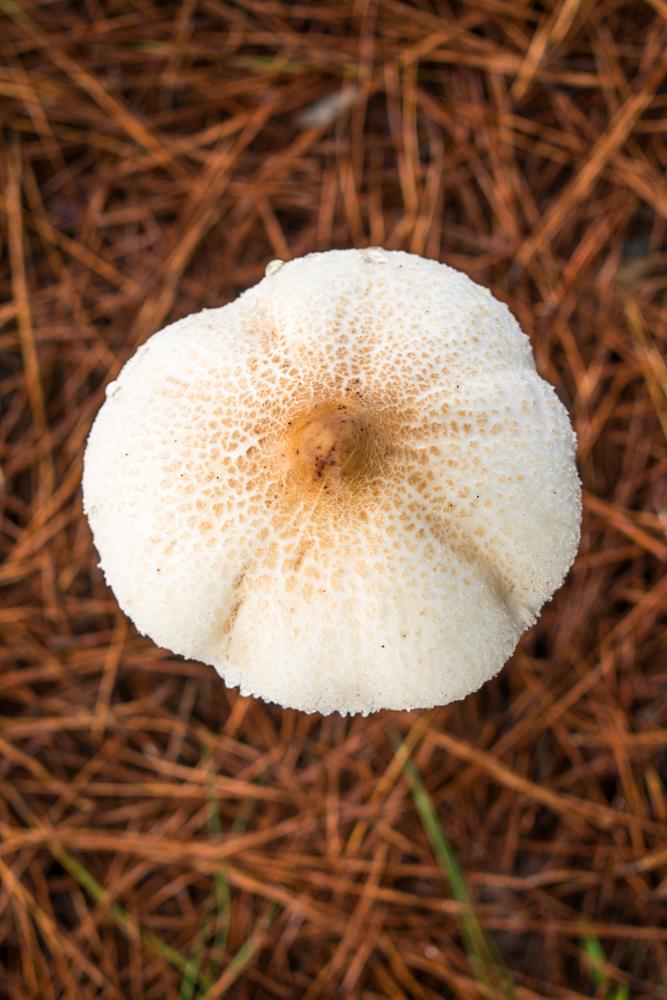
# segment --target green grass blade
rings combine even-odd
[[[260,920],[255,928],[227,965],[222,976],[214,983],[207,994],[203,996],[202,1000],[215,1000],[226,995],[228,990],[239,977],[263,943],[264,933],[274,920],[278,909],[277,904],[271,902],[264,916]]]
[[[192,1000],[203,995],[197,988],[202,979],[209,983],[215,983],[223,966],[231,918],[231,891],[224,864],[213,875],[213,899],[197,932],[193,948],[187,959],[179,994],[179,1000]],[[223,832],[219,803],[215,791],[213,758],[209,746],[202,746],[202,761],[206,770],[209,790],[207,805],[207,830],[211,837],[221,837]],[[249,797],[243,800],[231,828],[232,833],[243,832],[257,800]],[[225,973],[230,969],[234,978],[235,963],[249,961],[251,954],[248,949],[252,943],[252,935],[227,966]],[[199,972],[207,941],[211,938],[213,932],[208,962],[203,974]]]
[[[597,994],[605,1000],[630,1000],[629,988],[624,984],[616,985],[610,983],[605,968],[607,960],[602,944],[594,934],[586,934],[581,939],[581,945],[586,956],[588,966]]]
[[[197,984],[203,951],[203,942],[200,942],[187,958],[180,987],[178,1000],[192,1000]]]
[[[96,903],[107,906],[107,912],[117,926],[130,937],[138,937],[145,945],[158,954],[174,968],[183,973],[189,969],[189,962],[183,955],[164,941],[157,935],[143,927],[133,919],[127,911],[118,903],[109,903],[109,893],[79,861],[64,848],[53,846],[52,851],[53,855]],[[212,981],[199,972],[196,980],[201,989],[209,989]]]
[[[215,981],[222,964],[226,948],[231,918],[231,891],[224,867],[222,866],[214,873],[215,921],[215,929],[210,956],[206,971],[207,977]],[[209,788],[207,825],[209,836],[219,837],[222,833],[222,825],[218,800],[215,794],[214,781],[213,757],[208,747],[204,747],[202,755],[206,766]],[[245,822],[240,823],[238,814],[232,827],[232,832],[239,832],[245,828]]]
[[[192,956],[186,958],[155,934],[142,926],[118,903],[110,901],[110,894],[73,854],[57,842],[49,842],[48,847],[53,857],[78,883],[96,904],[105,906],[111,920],[131,939],[139,940],[147,947],[159,955],[174,968],[182,973],[188,982],[194,981],[195,989],[198,985],[203,990],[209,990],[213,980],[199,970],[199,962]],[[38,826],[40,822],[15,788],[6,785],[5,792],[19,815],[29,828]]]
[[[272,72],[293,73],[302,73],[308,71],[310,67],[307,63],[285,58],[277,58],[273,56],[248,55],[242,57],[241,62],[250,69]]]
[[[585,935],[581,940],[582,946],[587,958],[589,971],[594,984],[597,990],[606,990],[607,984],[607,978],[604,972],[604,966],[606,962],[606,957],[600,941],[593,935]]]
[[[479,982],[494,990],[494,995],[499,997],[514,998],[515,994],[513,982],[504,961],[493,940],[485,932],[474,912],[471,897],[463,871],[445,834],[432,802],[422,782],[416,766],[407,758],[403,765],[417,810],[437,860],[454,898],[464,908],[460,918],[461,934],[472,969]]]

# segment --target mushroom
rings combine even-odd
[[[506,306],[461,272],[418,255],[374,249],[320,252],[286,263],[272,262],[263,280],[226,306],[186,317],[152,336],[125,365],[94,422],[85,454],[84,501],[106,580],[139,631],[175,653],[213,665],[227,683],[247,693],[308,712],[368,713],[383,708],[424,708],[461,699],[498,672],[552,593],[560,586],[578,548],[582,496],[575,465],[575,434],[554,389],[537,374],[530,344]]]

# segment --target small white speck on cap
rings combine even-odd
[[[275,274],[281,270],[284,265],[284,261],[280,259],[274,259],[269,262],[266,266],[265,271],[265,276],[269,277]]]

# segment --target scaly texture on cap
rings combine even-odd
[[[574,459],[575,435],[553,388],[537,375],[529,342],[505,305],[459,271],[415,255],[378,249],[322,252],[283,264],[274,261],[263,280],[229,305],[187,317],[154,335],[125,366],[95,420],[85,455],[84,500],[103,570],[121,606],[142,633],[181,655],[214,665],[229,686],[304,711],[348,713],[435,706],[462,698],[497,673],[544,603],[562,582],[578,547],[581,499]]]

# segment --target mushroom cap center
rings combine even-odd
[[[305,413],[291,424],[288,435],[288,450],[292,473],[301,481],[315,485],[336,482],[356,476],[363,468],[368,449],[368,434],[364,419],[343,403],[330,403]]]

